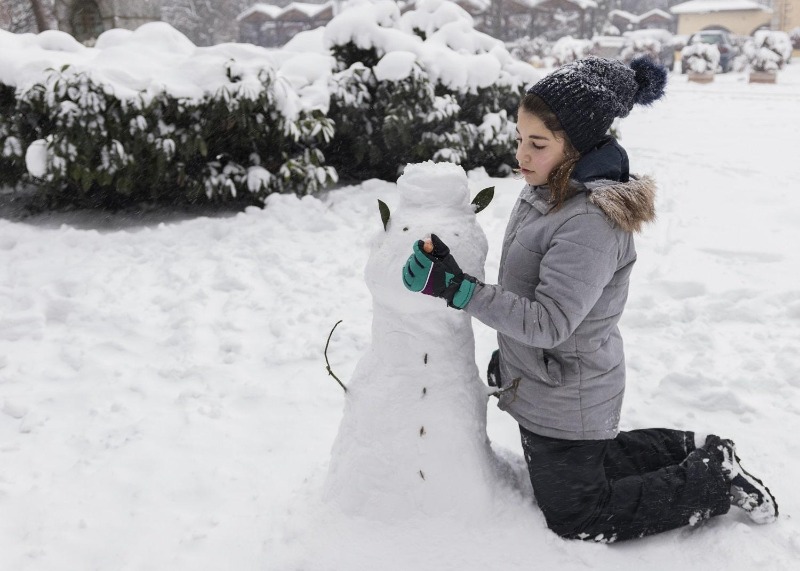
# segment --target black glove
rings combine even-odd
[[[450,307],[463,309],[471,298],[475,288],[476,280],[462,271],[451,254],[449,248],[433,233],[430,238],[434,249],[429,254],[423,250],[424,243],[421,239],[413,245],[413,252],[403,269],[403,281],[406,288],[413,291],[445,299]]]
[[[499,349],[493,352],[488,365],[487,374],[487,381],[490,386],[499,388],[500,386]]]

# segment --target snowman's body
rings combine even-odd
[[[349,513],[392,520],[417,514],[479,516],[489,513],[493,498],[503,483],[498,481],[499,467],[486,435],[486,388],[480,378],[475,361],[473,329],[467,313],[447,307],[445,301],[405,290],[400,274],[415,240],[435,232],[448,246],[464,272],[482,279],[488,244],[470,203],[466,176],[462,168],[448,163],[428,163],[408,165],[397,186],[401,198],[385,231],[380,231],[373,241],[365,275],[373,300],[372,345],[359,362],[350,383],[344,415],[333,449],[325,496]]]

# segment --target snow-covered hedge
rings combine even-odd
[[[0,31],[0,186],[31,182],[46,190],[50,202],[114,208],[138,203],[239,202],[260,204],[272,192],[314,193],[342,175],[354,180],[376,177],[394,180],[406,163],[432,160],[456,162],[465,168],[484,167],[491,174],[508,173],[514,163],[514,113],[525,87],[539,78],[533,67],[512,57],[501,42],[474,29],[471,15],[448,0],[419,0],[415,9],[402,14],[393,0],[353,0],[324,28],[299,34],[282,49],[272,50],[245,44],[224,44],[201,49],[165,23],[149,23],[133,32],[119,29],[104,32],[90,49],[61,31],[16,35]]]
[[[526,86],[539,78],[531,66],[512,57],[501,42],[474,29],[472,17],[456,4],[443,0],[419,0],[415,9],[401,15],[398,5],[392,1],[362,2],[333,19],[325,29],[323,42],[337,60],[338,70],[332,81],[330,117],[337,124],[334,139],[326,148],[326,156],[342,175],[359,179],[377,177],[393,180],[406,163],[432,159],[458,163],[467,169],[484,166],[490,174],[508,173],[514,164],[514,124],[510,121]]]
[[[0,43],[18,52],[0,60],[0,184],[12,185],[28,179],[46,191],[47,203],[112,208],[134,205],[142,202],[167,204],[238,201],[259,204],[272,192],[311,193],[336,180],[336,172],[325,164],[319,145],[332,137],[333,125],[320,109],[306,108],[289,82],[278,74],[273,63],[239,53],[239,63],[221,49],[201,51],[168,25],[156,22],[133,32],[114,30],[99,37],[95,48],[86,48],[61,32],[0,38]],[[57,69],[42,69],[43,62],[54,63],[63,62]]]
[[[240,200],[249,203],[261,203],[271,192],[291,192],[302,194],[317,191],[336,177],[334,170],[324,166],[324,156],[315,146],[332,135],[333,125],[322,113],[303,113],[291,123],[276,110],[273,75],[263,69],[256,84],[243,85],[231,71],[231,86],[197,100],[180,99],[164,92],[145,101],[122,102],[86,73],[71,73],[69,68],[52,72],[44,82],[35,84],[18,98],[11,116],[24,117],[19,139],[35,135],[38,139],[29,142],[25,157],[28,171],[49,192],[51,201],[87,206],[118,207],[144,202],[176,204]]]

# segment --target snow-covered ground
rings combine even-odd
[[[132,218],[86,213],[48,215],[22,221],[0,219],[0,517],[0,570],[268,570],[274,571],[597,569],[794,569],[800,557],[800,525],[793,520],[799,506],[800,442],[800,277],[797,110],[800,100],[800,64],[782,71],[777,85],[748,85],[744,74],[718,75],[712,85],[689,84],[684,76],[672,75],[666,99],[649,109],[637,109],[620,127],[635,172],[652,174],[660,182],[659,219],[638,238],[639,258],[622,327],[630,370],[622,427],[669,426],[715,432],[736,440],[744,465],[763,478],[779,499],[781,515],[777,524],[757,528],[737,511],[704,524],[633,542],[605,546],[563,541],[548,531],[534,503],[499,504],[494,518],[483,521],[454,521],[434,517],[401,522],[349,519],[324,509],[321,492],[344,401],[343,391],[326,372],[323,350],[330,328],[342,318],[328,349],[333,371],[346,382],[370,341],[371,301],[362,275],[371,235],[382,230],[376,200],[397,204],[396,185],[375,180],[315,197],[272,196],[264,210],[253,209],[239,215],[198,217],[153,215]],[[496,277],[500,243],[507,216],[522,184],[518,179],[488,180],[471,173],[472,192],[494,183],[496,200],[478,217],[490,241],[486,278]],[[516,424],[489,403],[488,432],[496,448],[520,454]],[[494,346],[494,332],[475,322],[476,360],[483,371]]]

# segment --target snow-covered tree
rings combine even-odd
[[[0,29],[4,29],[15,33],[38,32],[48,29],[56,28],[53,13],[54,0],[1,0],[0,5]]]
[[[36,21],[38,31],[43,31],[51,28],[52,8],[52,0],[30,0],[31,7]]]

